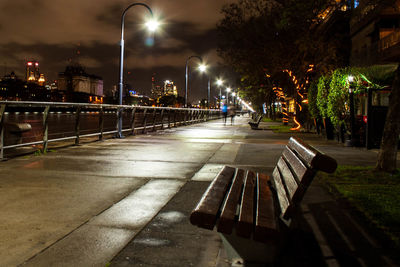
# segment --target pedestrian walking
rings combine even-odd
[[[228,107],[227,105],[223,105],[222,107],[223,119],[225,126],[226,124],[228,113]]]
[[[228,115],[230,116],[231,120],[231,124],[232,126],[234,122],[234,118],[236,114],[236,110],[234,106],[230,106],[228,110]]]

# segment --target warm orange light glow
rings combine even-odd
[[[305,99],[301,102],[304,103],[308,104],[309,103],[308,100],[309,99]]]
[[[296,117],[294,117],[294,122],[296,123],[297,127],[294,127],[289,130],[296,131],[300,130],[301,126],[302,127],[300,123],[297,121]]]

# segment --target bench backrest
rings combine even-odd
[[[225,166],[219,174],[210,185],[197,206],[193,211],[190,218],[191,223],[200,227],[212,230],[216,225],[219,232],[228,234],[232,233],[234,226],[238,235],[249,238],[252,234],[257,241],[264,241],[279,232],[279,217],[284,220],[290,219],[295,206],[300,202],[317,171],[333,172],[337,166],[336,160],[319,152],[312,147],[295,138],[290,138],[289,143],[285,148],[271,177],[267,175],[246,170]],[[278,202],[279,212],[275,207]],[[272,184],[273,189],[270,189],[269,183]]]
[[[289,219],[295,206],[300,202],[317,171],[319,170],[330,173],[335,171],[337,164],[333,158],[321,153],[311,146],[296,138],[291,137],[284,150],[272,174],[272,183],[273,187],[276,191],[279,200],[279,204],[281,211],[281,216],[285,219]]]

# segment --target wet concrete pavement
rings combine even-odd
[[[253,131],[247,124],[248,118],[239,117],[233,125],[225,125],[220,121],[214,121],[140,135],[123,139],[114,139],[61,149],[41,156],[24,156],[0,163],[0,266],[104,266],[109,263],[113,266],[228,266],[219,237],[215,232],[200,229],[189,224],[188,216],[210,182],[225,164],[269,173],[275,165],[290,134],[275,134],[267,128],[266,124],[260,125],[265,130]],[[391,264],[390,260],[382,253],[372,257],[370,251],[381,251],[380,245],[352,219],[351,210],[342,210],[342,215],[355,225],[357,239],[367,240],[360,246],[343,232],[342,222],[331,215],[338,210],[337,204],[327,192],[315,180],[303,202],[305,232],[301,233],[298,243],[292,251],[304,246],[310,248],[308,253],[291,254],[293,259],[301,258],[303,263],[317,265],[342,265],[349,262],[361,265],[365,262]],[[376,159],[376,152],[355,148],[345,148],[333,141],[326,141],[312,134],[299,134],[301,138],[338,160],[339,164],[373,165]],[[332,233],[342,236],[340,246],[334,246],[339,241],[332,237]],[[321,221],[321,213],[327,218]],[[328,224],[333,229],[325,229]]]

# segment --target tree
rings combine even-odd
[[[389,100],[389,106],[387,115],[381,144],[376,166],[376,170],[381,171],[390,172],[394,172],[398,169],[396,165],[399,139],[400,129],[400,63],[396,71],[396,72]]]
[[[270,76],[274,82],[282,82],[281,73],[286,69],[294,72],[299,80],[303,79],[309,66],[318,62],[318,68],[323,69],[324,64],[328,66],[340,64],[344,64],[345,60],[340,60],[337,51],[347,31],[333,27],[336,31],[335,35],[318,32],[319,19],[318,15],[330,5],[331,1],[321,0],[310,1],[306,0],[288,0],[284,1],[266,0],[239,0],[238,2],[225,6],[222,11],[224,18],[218,23],[219,43],[218,54],[242,76],[241,82],[246,91],[253,93],[263,90],[264,101],[273,99],[271,95],[274,84],[268,84],[265,77]],[[325,36],[334,36],[335,42]],[[291,89],[285,86],[284,90]]]

